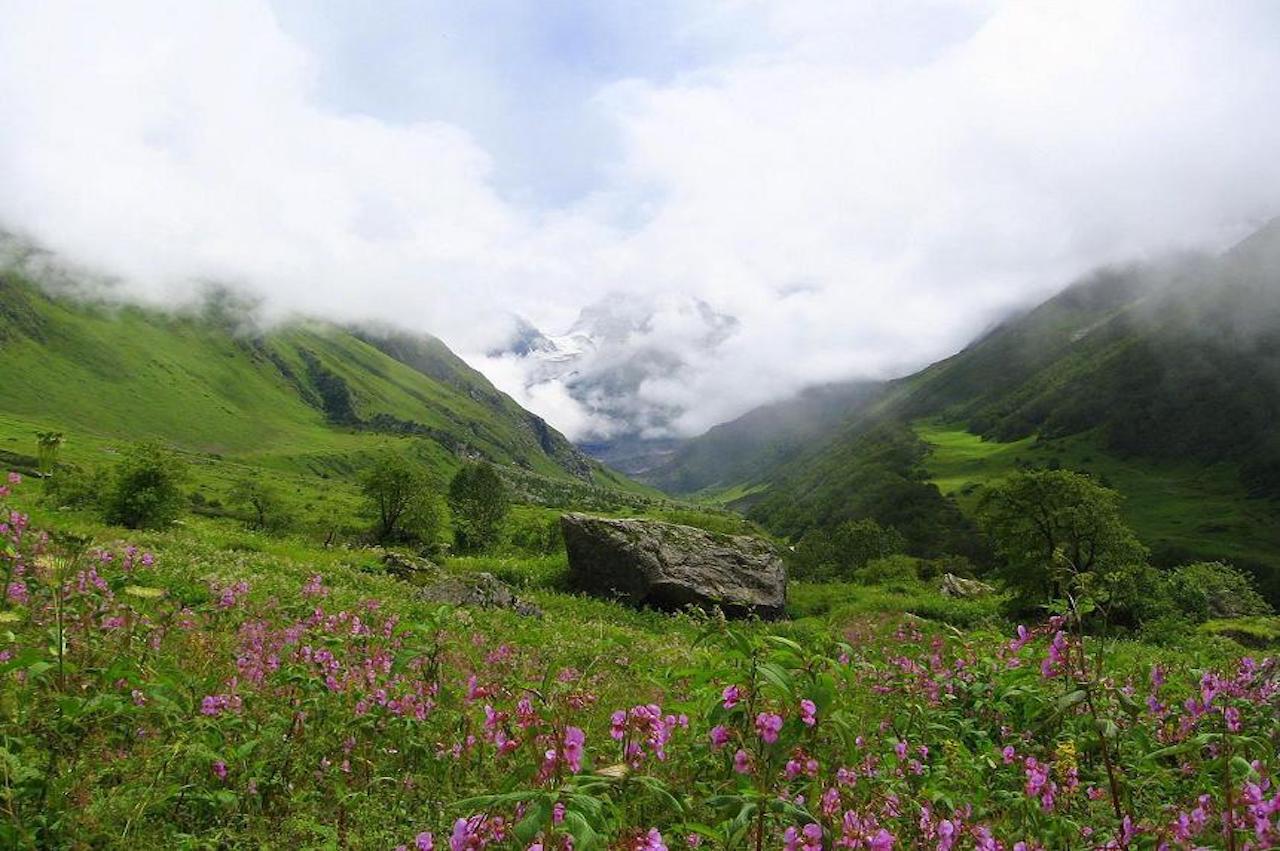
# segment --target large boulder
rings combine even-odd
[[[786,571],[774,546],[755,537],[718,534],[691,527],[640,519],[610,519],[569,513],[560,518],[569,559],[570,581],[578,588],[590,594],[663,609],[677,609],[688,605],[718,607],[731,616],[756,615],[766,619],[782,616],[786,600]]]

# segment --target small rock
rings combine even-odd
[[[941,593],[945,596],[953,598],[975,598],[994,593],[995,587],[975,579],[966,579],[951,573],[945,573],[942,578]]]
[[[420,581],[424,578],[434,576],[440,573],[440,568],[428,560],[393,551],[386,551],[382,557],[382,561],[388,574],[398,579],[409,581]]]
[[[418,594],[420,599],[429,602],[485,608],[509,609],[523,616],[542,617],[542,612],[538,607],[518,597],[509,586],[490,573],[480,572],[466,575],[447,575],[420,588]]]

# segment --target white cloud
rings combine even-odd
[[[1280,14],[1273,3],[916,3],[731,0],[700,5],[689,28],[727,32],[705,65],[626,79],[601,77],[577,109],[611,130],[617,150],[588,146],[600,175],[590,195],[552,207],[513,203],[480,136],[428,114],[415,123],[336,110],[318,91],[326,58],[284,29],[263,2],[89,4],[0,0],[0,222],[75,260],[124,277],[142,296],[167,301],[190,291],[193,279],[227,280],[267,294],[273,309],[383,319],[439,334],[465,353],[483,351],[503,333],[508,313],[522,313],[549,331],[564,330],[581,307],[612,291],[699,298],[740,320],[735,334],[709,352],[675,313],[663,314],[631,347],[662,345],[681,357],[687,368],[642,384],[632,406],[675,406],[675,429],[692,433],[807,383],[860,375],[886,375],[949,353],[1001,312],[1039,297],[1094,266],[1183,246],[1219,247],[1280,208],[1280,122],[1271,106],[1280,84]],[[569,433],[584,435],[619,427],[549,384],[527,392],[509,365],[486,363],[497,381]]]

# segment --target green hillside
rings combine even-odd
[[[472,457],[544,477],[617,487],[636,487],[587,459],[542,420],[521,408],[434,338],[345,329],[323,323],[299,322],[263,330],[251,327],[223,302],[213,301],[200,310],[177,314],[49,296],[12,269],[0,278],[0,411],[14,430],[54,429],[115,439],[158,438],[184,449],[299,473],[349,470],[353,460],[389,441],[409,438],[424,462],[443,475]]]
[[[983,486],[1023,466],[1058,466],[1090,473],[1126,495],[1126,515],[1159,562],[1225,557],[1252,570],[1275,599],[1280,595],[1280,222],[1274,222],[1219,258],[1197,257],[1098,272],[1037,307],[998,326],[958,354],[849,403],[841,417],[828,415],[821,427],[799,434],[784,456],[769,450],[774,420],[766,411],[754,412],[691,442],[677,457],[687,468],[667,470],[661,484],[704,483],[708,456],[731,474],[714,481],[717,497],[778,533],[793,537],[852,518],[869,517],[900,528],[917,554],[982,552],[968,521]],[[733,436],[738,455],[725,452],[725,434]]]

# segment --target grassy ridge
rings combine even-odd
[[[97,306],[46,296],[15,272],[0,275],[0,370],[7,378],[0,386],[0,413],[50,428],[119,439],[158,438],[188,450],[237,458],[280,470],[318,474],[349,469],[351,459],[376,449],[397,433],[425,438],[417,450],[426,464],[443,476],[467,458],[477,456],[546,476],[627,487],[628,483],[585,459],[562,436],[500,392],[435,339],[422,338],[409,364],[378,348],[379,336],[316,323],[296,323],[267,330],[247,330],[243,323],[209,310],[177,316],[134,307]]]

